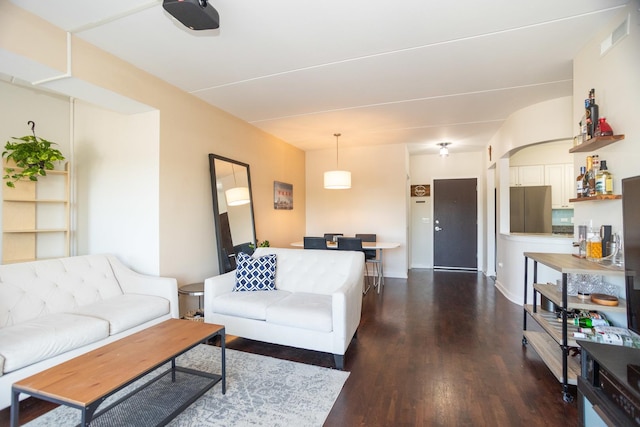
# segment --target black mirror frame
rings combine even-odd
[[[217,182],[215,166],[215,160],[223,161],[231,163],[235,165],[241,166],[246,168],[247,178],[250,200],[250,211],[252,227],[253,244],[256,245],[256,236],[254,210],[249,163],[248,164],[228,158],[209,153],[209,161],[211,181],[212,198],[214,221],[219,269],[219,273],[222,274],[227,272],[226,264],[223,251],[221,246],[222,238],[222,230],[220,222],[220,217],[217,187]]]

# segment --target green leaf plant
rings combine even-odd
[[[8,187],[15,188],[15,181],[24,180],[37,181],[39,176],[46,176],[46,171],[55,169],[53,162],[65,160],[65,158],[59,150],[51,147],[55,143],[36,136],[34,130],[35,124],[33,121],[29,121],[33,135],[29,135],[18,138],[14,137],[11,138],[17,142],[7,141],[1,157],[14,161],[16,167],[5,167],[5,174],[3,177]]]

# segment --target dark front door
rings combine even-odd
[[[467,270],[477,270],[477,179],[472,178],[468,179],[458,179],[434,180],[433,196],[434,214],[434,268],[462,269]]]

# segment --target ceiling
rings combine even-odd
[[[572,94],[572,59],[590,36],[591,30],[612,19],[629,0],[539,0],[533,3],[508,0],[459,0],[454,2],[419,0],[388,1],[370,0],[325,0],[320,3],[296,0],[209,0],[220,14],[220,29],[193,32],[165,13],[160,0],[14,0],[15,4],[71,33],[305,151],[335,147],[335,132],[341,132],[340,147],[379,144],[407,144],[411,153],[437,153],[439,142],[451,142],[450,152],[481,151],[508,116],[516,110],[546,100]]]

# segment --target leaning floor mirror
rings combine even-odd
[[[256,243],[254,218],[249,165],[241,162],[213,154],[209,154],[214,219],[218,254],[219,270],[221,274],[236,269],[236,256],[238,252],[252,253]]]

